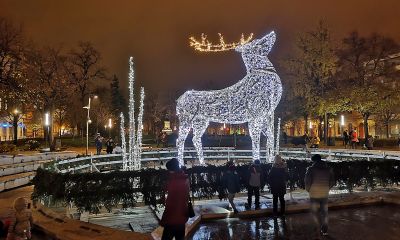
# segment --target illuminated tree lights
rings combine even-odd
[[[121,120],[120,125],[121,143],[122,152],[123,166],[123,170],[127,170],[128,168],[128,164],[126,152],[126,147],[125,130],[124,115],[121,111],[120,116]]]
[[[177,140],[178,156],[181,165],[183,165],[184,149],[185,140],[190,130],[193,129],[193,143],[197,151],[200,163],[203,165],[204,161],[201,138],[209,123],[214,122],[230,124],[239,124],[247,122],[252,143],[253,160],[260,159],[260,136],[263,132],[267,137],[267,159],[271,161],[274,150],[274,133],[273,129],[274,121],[274,111],[281,98],[282,92],[282,87],[280,79],[275,70],[272,64],[267,57],[276,39],[276,33],[272,32],[260,39],[255,39],[250,42],[238,45],[235,50],[241,53],[247,72],[246,76],[236,84],[221,90],[207,91],[195,91],[193,90],[185,92],[177,101],[176,113],[179,118],[179,135]]]
[[[145,88],[141,87],[140,98],[139,113],[137,117],[137,124],[138,124],[137,128],[137,132],[136,136],[137,136],[135,148],[135,169],[140,169],[141,167],[141,162],[142,144],[142,140],[143,120],[144,102],[145,92],[144,94],[144,89]]]
[[[141,168],[142,136],[143,123],[144,101],[144,97],[145,95],[143,86],[141,89],[141,92],[139,109],[139,113],[137,117],[137,133],[136,131],[135,120],[134,97],[134,72],[133,57],[130,57],[129,62],[129,119],[129,137],[128,156],[126,156],[126,146],[124,128],[124,117],[121,112],[121,139],[123,146],[123,170],[138,170]]]
[[[128,154],[129,160],[129,168],[131,171],[134,167],[135,153],[134,147],[136,144],[135,143],[135,131],[134,104],[134,74],[133,57],[130,57],[129,60],[129,117],[128,115],[129,121],[129,150]]]

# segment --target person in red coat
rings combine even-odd
[[[174,158],[167,162],[166,166],[169,171],[169,178],[168,182],[166,186],[166,190],[168,194],[165,204],[165,209],[160,223],[164,228],[162,240],[172,240],[175,236],[175,240],[183,240],[185,236],[185,225],[188,220],[189,216],[188,208],[189,194],[189,183],[188,176],[180,169],[178,160]]]

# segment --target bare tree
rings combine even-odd
[[[29,63],[27,66],[27,75],[30,79],[29,92],[34,100],[37,110],[41,111],[43,116],[44,112],[48,112],[50,117],[50,122],[53,122],[54,113],[56,109],[65,109],[73,92],[72,88],[68,81],[64,66],[65,57],[61,55],[60,50],[51,48],[46,48],[42,49],[33,49],[26,55]],[[48,135],[49,141],[53,143],[53,129],[54,125],[50,124]]]
[[[4,91],[5,89],[9,91],[18,92],[22,90],[20,82],[21,78],[21,73],[23,68],[24,52],[24,39],[21,27],[16,27],[13,23],[9,21],[4,18],[0,17],[0,88]]]
[[[75,109],[80,112],[81,119],[80,120],[80,130],[82,129],[82,125],[85,120],[85,116],[83,106],[87,105],[86,101],[90,94],[92,85],[96,80],[105,78],[105,68],[100,65],[101,58],[100,54],[94,47],[90,42],[79,42],[77,50],[73,50],[69,53],[68,60],[65,65],[66,70],[69,78],[70,83],[74,86],[76,94],[75,96],[78,98],[78,102],[81,106]]]

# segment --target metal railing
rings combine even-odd
[[[326,161],[346,161],[369,160],[383,160],[387,159],[396,160],[400,160],[400,151],[388,151],[366,150],[334,149],[336,150],[326,149],[309,149],[307,152],[305,149],[293,148],[281,148],[280,153],[281,156],[286,159],[290,159],[309,160],[312,154],[320,154]],[[80,171],[96,171],[100,172],[100,169],[107,171],[122,169],[122,154],[109,154],[107,155],[96,155],[57,161],[54,162],[55,169],[61,172]],[[228,160],[251,161],[252,159],[252,150],[240,150],[228,148],[210,148],[208,149],[204,149],[204,157],[206,161]],[[142,152],[142,163],[156,162],[161,163],[177,156],[177,149],[162,149],[160,150],[150,150]],[[198,160],[197,153],[194,149],[186,149],[185,152],[184,160],[189,161],[194,161]],[[266,161],[266,151],[260,151],[261,161]]]

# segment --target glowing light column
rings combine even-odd
[[[128,162],[129,167],[128,165],[129,170],[133,170],[134,166],[135,142],[135,117],[134,110],[135,112],[134,105],[134,72],[133,57],[130,57],[129,62],[129,117],[129,146],[128,157],[129,161]]]
[[[276,141],[276,154],[279,154],[280,144],[280,132],[281,118],[278,118],[277,130]]]
[[[135,170],[139,170],[141,167],[141,163],[142,143],[142,136],[143,124],[144,104],[144,100],[145,94],[144,89],[145,88],[141,87],[140,98],[139,113],[137,119],[137,124],[138,124],[137,128],[137,132],[136,137],[137,137],[136,141],[135,152],[135,160],[134,164]]]
[[[125,132],[125,128],[124,115],[121,111],[120,116],[120,125],[121,143],[122,152],[123,164],[123,169],[124,171],[127,170],[128,166],[126,151],[126,145]]]

